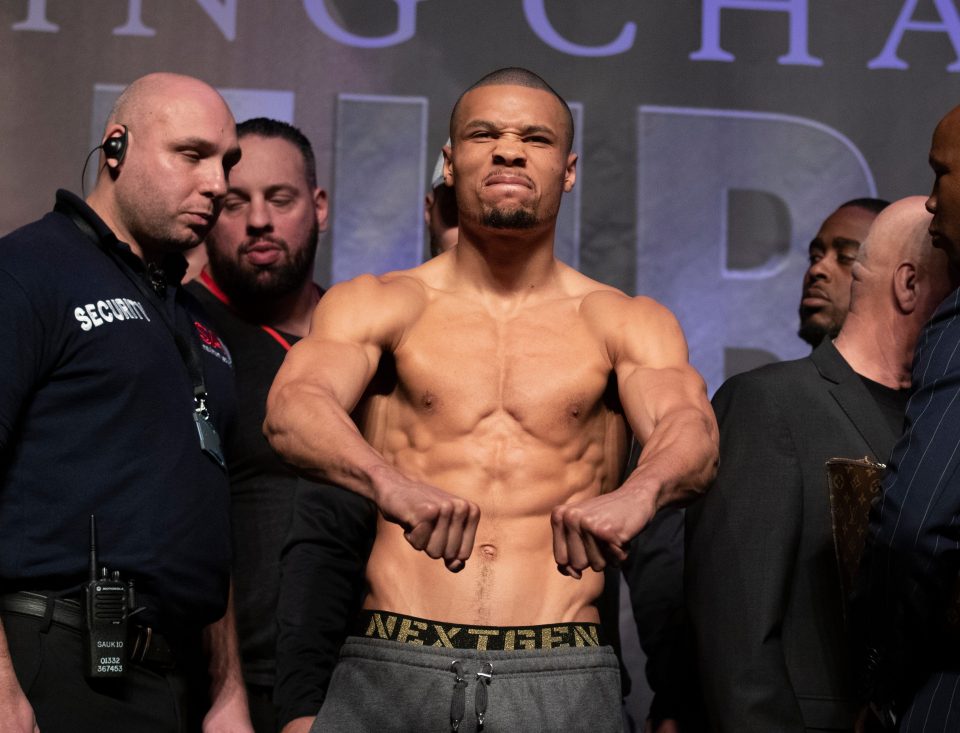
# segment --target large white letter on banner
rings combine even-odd
[[[331,281],[335,283],[368,272],[377,274],[416,266],[421,262],[424,245],[422,202],[426,187],[426,144],[427,102],[426,98],[341,94],[337,97],[337,116],[334,167],[334,174]]]
[[[939,12],[942,22],[916,21],[912,19],[918,0],[906,0],[895,25],[880,55],[868,62],[868,69],[908,69],[909,65],[897,56],[897,51],[906,31],[947,33],[958,59],[946,67],[951,72],[960,71],[960,16],[953,0],[934,0],[934,4]]]
[[[142,0],[128,0],[128,17],[126,23],[113,29],[113,35],[122,36],[136,36],[151,37],[156,35],[156,30],[144,24],[142,18]]]
[[[303,0],[304,8],[314,25],[332,39],[345,45],[363,48],[381,48],[398,45],[412,38],[416,30],[416,8],[418,3],[425,0],[393,0],[398,9],[397,30],[393,33],[386,36],[372,38],[355,35],[345,30],[337,24],[327,8],[325,0]]]
[[[811,56],[808,52],[808,0],[703,0],[702,17],[702,37],[701,48],[689,55],[692,60],[726,61],[730,62],[735,60],[733,54],[723,50],[720,45],[721,24],[720,17],[722,9],[731,9],[789,13],[790,18],[789,25],[789,52],[777,59],[780,65],[796,65],[819,66],[823,64],[822,59]]]
[[[198,4],[215,24],[226,40],[233,41],[236,36],[237,0],[195,0]],[[113,34],[119,36],[143,36],[150,37],[156,35],[156,30],[145,25],[142,19],[142,0],[128,0],[128,18],[125,24],[114,29]]]
[[[27,16],[25,20],[16,23],[11,26],[12,30],[17,31],[58,32],[59,26],[47,20],[46,15],[46,0],[29,0]]]
[[[781,359],[802,356],[810,349],[796,336],[802,277],[807,265],[807,246],[825,217],[846,200],[876,194],[871,172],[857,148],[838,131],[811,120],[777,114],[684,108],[640,107],[638,119],[638,230],[636,291],[659,300],[677,315],[688,338],[692,363],[705,376],[712,393],[728,375],[723,367],[731,349],[768,352]],[[731,191],[763,192],[783,203],[782,241],[753,242],[766,256],[749,258],[730,256],[743,243],[730,240],[728,197]],[[756,223],[754,229],[771,231],[766,221]],[[731,268],[730,261],[752,263]],[[772,209],[757,206],[757,211],[769,213]]]
[[[547,16],[545,6],[546,0],[523,0],[523,8],[527,21],[531,28],[542,41],[554,49],[569,55],[585,57],[599,57],[616,55],[627,51],[632,48],[636,33],[636,24],[632,22],[625,23],[616,39],[608,44],[600,46],[587,46],[575,44],[564,38],[559,34],[550,22]]]

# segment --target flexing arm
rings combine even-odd
[[[581,310],[597,331],[605,334],[611,365],[617,376],[620,399],[632,429],[643,448],[638,465],[618,490],[580,503],[557,506],[552,515],[555,556],[561,571],[578,578],[585,567],[601,570],[609,561],[622,561],[626,556],[625,546],[647,524],[660,506],[692,498],[704,490],[715,474],[718,454],[718,430],[702,379],[688,363],[686,342],[674,317],[665,309],[647,298],[627,298],[618,294],[603,292],[587,297]]]
[[[621,311],[622,324],[614,333],[619,337],[614,343],[612,357],[618,381],[620,397],[629,422],[642,448],[637,467],[621,487],[644,497],[656,508],[692,499],[704,491],[716,473],[718,454],[718,429],[702,377],[689,365],[686,342],[676,319],[666,309],[645,298],[634,298]]]
[[[264,431],[273,448],[305,476],[337,484],[373,501],[386,519],[401,525],[410,544],[434,558],[443,558],[450,570],[460,570],[471,552],[479,515],[477,505],[402,474],[367,442],[349,417],[375,373],[382,353],[396,349],[406,326],[418,316],[425,297],[419,285],[408,277],[378,279],[369,275],[332,288],[322,299],[315,313],[310,334],[291,349],[273,384],[268,399]]]

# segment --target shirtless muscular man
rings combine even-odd
[[[605,565],[625,559],[625,547],[662,505],[697,495],[714,476],[718,452],[716,424],[702,379],[688,363],[686,343],[677,322],[666,309],[645,297],[630,298],[569,268],[553,256],[555,226],[562,193],[572,190],[576,175],[572,119],[566,103],[537,75],[522,69],[503,69],[484,77],[460,97],[451,116],[451,144],[445,148],[445,182],[455,188],[460,222],[459,246],[413,269],[377,277],[366,275],[333,287],[316,308],[311,333],[291,349],[270,392],[265,430],[274,448],[306,475],[334,482],[373,500],[382,514],[367,571],[366,611],[345,646],[314,730],[434,730],[476,719],[486,733],[504,730],[620,730],[618,663],[595,624]],[[631,430],[644,447],[639,463],[620,486]]]

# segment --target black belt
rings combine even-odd
[[[38,618],[47,618],[49,609],[52,603],[52,610],[49,614],[51,621],[65,627],[79,631],[84,629],[81,605],[77,600],[65,599],[29,592],[18,592],[0,596],[0,611]],[[177,657],[173,649],[166,639],[151,628],[130,623],[128,644],[130,649],[128,659],[132,663],[163,669],[174,669],[177,665]]]

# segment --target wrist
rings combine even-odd
[[[12,661],[9,656],[0,658],[0,694],[22,693],[18,678],[12,665]]]
[[[14,700],[26,696],[19,683],[18,678],[14,675],[9,677],[5,675],[0,674],[0,699],[10,700]]]
[[[660,498],[662,494],[662,485],[648,476],[634,474],[623,483],[617,492],[639,510],[648,510],[651,514],[657,511],[661,506]]]
[[[617,513],[622,517],[624,522],[623,529],[630,541],[644,529],[653,518],[658,509],[657,496],[657,489],[644,482],[625,482],[613,495],[617,502]]]
[[[375,464],[367,468],[366,474],[371,494],[371,498],[378,507],[382,506],[382,502],[388,498],[392,490],[396,485],[397,481],[400,476],[399,472],[392,466],[384,462]]]

